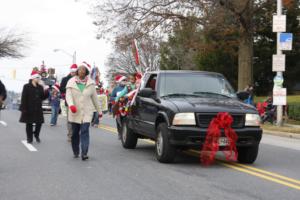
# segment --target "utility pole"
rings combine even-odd
[[[282,116],[283,112],[283,106],[281,105],[277,105],[277,126],[282,126],[283,124],[283,120]],[[282,14],[282,0],[277,0],[277,16],[281,16]],[[281,51],[279,47],[280,43],[280,32],[277,32],[277,55],[282,55],[282,49]],[[281,72],[277,71],[276,74],[277,77],[283,77],[283,72]],[[276,86],[282,88],[282,84],[281,86]],[[282,79],[283,81],[283,78]]]
[[[273,105],[277,105],[277,126],[283,126],[283,108],[287,103],[287,95],[286,88],[283,88],[283,81],[284,83],[283,74],[285,70],[286,66],[285,67],[286,59],[285,54],[283,54],[282,50],[292,50],[292,41],[293,37],[292,33],[286,33],[286,15],[282,15],[282,0],[277,0],[277,14],[273,16],[273,32],[277,32],[277,50],[276,55],[273,55],[272,66],[272,71],[276,72],[276,76],[274,77],[273,100]]]

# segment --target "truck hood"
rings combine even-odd
[[[219,112],[240,113],[257,113],[257,111],[255,107],[244,103],[234,98],[214,98],[192,97],[169,97],[171,98],[166,98],[165,101],[174,105],[178,110],[178,112],[215,112],[213,113]]]

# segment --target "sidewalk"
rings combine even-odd
[[[300,125],[286,124],[285,123],[285,127],[280,127],[272,126],[268,125],[271,127],[263,127],[263,133],[266,134],[279,136],[284,137],[292,138],[296,139],[300,139],[300,135],[299,131],[300,129]],[[292,130],[295,129],[295,131]],[[276,129],[278,130],[273,130]],[[283,129],[285,130],[282,130]]]
[[[276,131],[265,129],[263,129],[263,134],[275,135],[276,136],[285,137],[297,139],[300,139],[300,134],[294,133],[284,132]]]

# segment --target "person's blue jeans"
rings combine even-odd
[[[57,120],[59,112],[59,107],[55,106],[51,106],[51,119],[50,124],[56,125],[57,124]]]
[[[79,146],[81,143],[81,156],[87,155],[89,146],[89,129],[90,123],[86,123],[80,124],[76,123],[72,123],[72,139],[71,144],[72,142],[72,148],[74,155],[79,155],[80,150]]]

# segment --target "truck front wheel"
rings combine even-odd
[[[254,145],[256,146],[244,147],[238,147],[238,161],[241,163],[251,164],[254,163],[257,157],[259,148],[259,145]]]
[[[165,123],[161,123],[158,125],[157,132],[157,136],[155,145],[156,155],[158,161],[164,163],[171,163],[173,162],[176,155],[176,148],[170,144],[168,137],[168,131],[167,124]]]
[[[120,137],[122,144],[123,147],[127,149],[132,149],[136,148],[138,138],[136,133],[133,132],[128,126],[126,120],[127,122],[126,118],[125,120],[122,120],[121,134]]]

